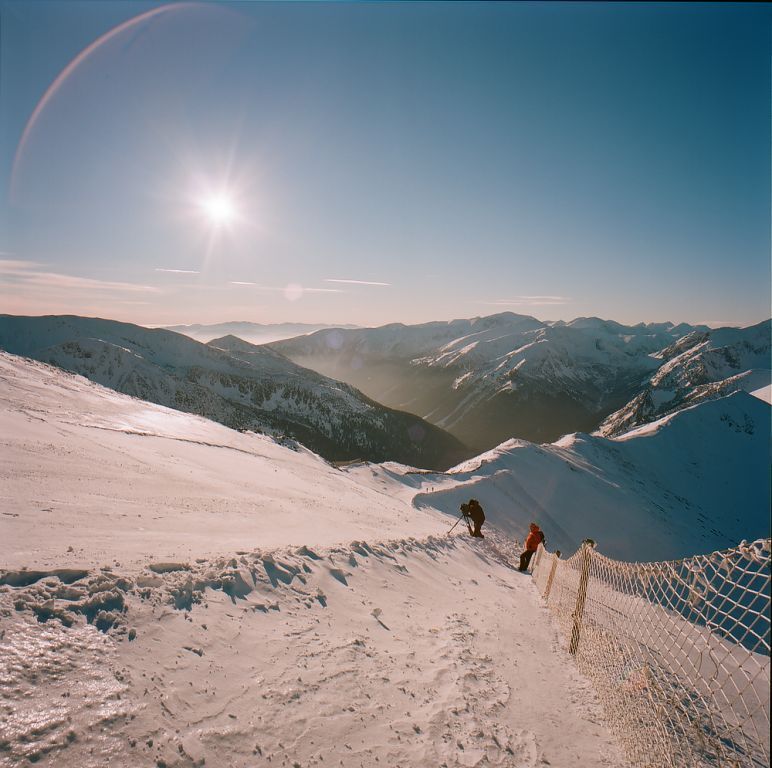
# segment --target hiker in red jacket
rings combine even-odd
[[[523,572],[527,571],[531,559],[533,555],[537,550],[540,543],[544,542],[545,538],[543,533],[536,523],[532,522],[530,525],[530,530],[525,542],[525,550],[520,556],[520,563],[519,570]]]

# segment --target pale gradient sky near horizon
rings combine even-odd
[[[0,313],[96,315],[148,325],[243,320],[258,322],[411,323],[512,311],[552,320],[594,315],[629,323],[656,321],[748,325],[770,317],[770,89],[772,9],[766,5],[581,3],[270,3],[26,2],[0,0]],[[236,209],[232,219],[215,226],[206,211],[224,212],[220,195]]]

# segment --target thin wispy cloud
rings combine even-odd
[[[530,296],[517,296],[507,299],[500,299],[489,301],[476,302],[486,306],[548,306],[564,305],[572,301],[570,297],[538,295]]]
[[[17,271],[28,271],[40,268],[44,266],[39,263],[30,261],[14,259],[0,259],[0,274],[5,274]],[[7,254],[0,252],[0,255],[7,255]]]
[[[378,286],[389,287],[392,285],[386,282],[370,281],[351,279],[341,279],[327,278],[323,282],[361,285]]]
[[[155,268],[156,272],[170,273],[179,274],[200,274],[200,272],[196,270],[173,269],[169,268]]]
[[[345,293],[345,291],[341,289],[317,288],[308,288],[304,287],[302,292],[317,293]]]
[[[314,287],[307,287],[296,284],[292,284],[287,286],[264,286],[257,283],[246,281],[230,281],[230,285],[244,286],[248,286],[253,288],[258,291],[265,292],[275,292],[286,293],[289,289],[291,292],[312,293],[346,293],[341,289]]]
[[[116,281],[109,281],[50,272],[42,271],[43,265],[36,262],[13,260],[0,260],[0,284],[19,286],[26,286],[65,290],[74,290],[126,292],[161,293],[160,289],[156,287]]]

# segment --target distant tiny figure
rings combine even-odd
[[[475,499],[470,499],[470,501],[461,505],[461,510],[466,520],[470,535],[479,538],[485,538],[481,532],[481,528],[485,521],[485,514],[479,502]],[[474,531],[472,527],[472,522],[474,525]]]
[[[545,538],[544,534],[536,523],[532,522],[529,526],[530,530],[525,542],[525,550],[520,556],[520,562],[519,571],[527,571],[531,558],[538,548],[539,544],[544,542]]]

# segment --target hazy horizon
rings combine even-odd
[[[236,322],[380,325],[481,317],[505,311],[564,321],[593,315],[631,325],[647,321],[748,327],[770,317],[770,7],[716,4],[398,3],[96,3],[0,0],[0,310],[13,314],[80,314],[148,325]]]
[[[150,329],[157,328],[192,327],[198,326],[205,327],[245,324],[270,326],[291,325],[361,328],[373,328],[396,324],[405,325],[418,325],[484,318],[509,313],[533,318],[542,323],[549,324],[562,322],[567,323],[582,319],[597,319],[604,321],[616,322],[626,326],[633,327],[637,325],[663,325],[670,324],[677,326],[684,324],[695,326],[707,326],[714,330],[723,327],[747,328],[772,320],[772,315],[743,324],[725,323],[718,321],[687,322],[679,319],[645,320],[622,322],[616,318],[590,314],[573,317],[567,319],[542,317],[532,313],[517,313],[506,310],[505,311],[474,315],[455,315],[451,317],[438,318],[414,323],[408,323],[398,320],[374,324],[358,324],[347,321],[303,321],[284,319],[267,322],[260,322],[242,319],[219,320],[208,323],[202,323],[197,321],[187,322],[152,322],[140,320],[124,320],[111,316],[72,312],[63,312],[21,313],[3,312],[4,315],[37,317],[54,316],[75,316],[129,323]]]

